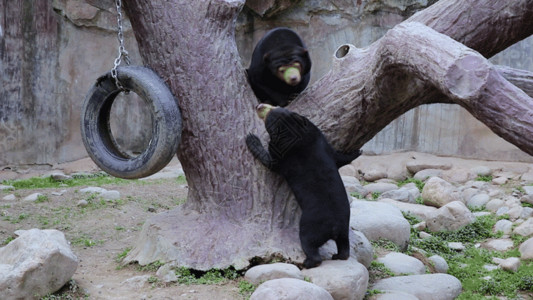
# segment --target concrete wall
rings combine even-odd
[[[0,92],[0,168],[23,165],[49,165],[79,159],[87,156],[81,141],[79,127],[81,106],[87,92],[98,76],[110,70],[117,54],[116,15],[113,0],[24,0],[18,1],[0,0],[0,78],[2,85]],[[313,60],[312,82],[329,70],[333,54],[340,44],[351,43],[358,47],[365,47],[381,37],[386,31],[416,11],[432,4],[425,0],[337,0],[333,1],[319,0],[296,1],[292,0],[249,0],[249,7],[258,9],[253,4],[268,6],[263,12],[276,15],[262,18],[248,7],[243,10],[237,24],[237,42],[244,66],[248,65],[254,45],[268,29],[278,26],[291,27],[301,34],[308,46]],[[401,117],[386,128],[363,148],[368,153],[384,153],[396,151],[413,150],[438,154],[489,159],[533,161],[531,157],[502,140],[457,105],[432,105],[417,108]],[[116,101],[112,127],[120,143],[135,151],[142,149],[150,137],[146,135],[150,121],[140,99],[130,95]],[[529,38],[493,58],[493,62],[533,71],[532,50],[533,38]],[[125,42],[134,64],[142,64],[130,26],[126,20]]]

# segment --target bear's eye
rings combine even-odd
[[[278,68],[278,72],[284,73],[287,69],[289,67],[283,66]]]

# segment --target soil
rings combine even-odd
[[[137,265],[122,266],[116,258],[127,249],[133,246],[145,220],[152,215],[172,208],[184,202],[187,196],[187,185],[174,178],[110,185],[100,185],[105,189],[119,191],[121,196],[117,201],[103,201],[78,190],[88,186],[62,188],[32,189],[18,189],[14,191],[0,191],[0,247],[7,240],[14,237],[15,230],[36,228],[45,229],[57,229],[64,233],[79,261],[78,267],[73,277],[74,281],[66,285],[53,299],[70,299],[77,297],[92,299],[242,299],[238,286],[238,280],[228,280],[220,284],[200,285],[149,283],[148,276],[155,276],[155,270],[144,271]],[[98,172],[97,168],[88,158],[74,163],[55,166],[50,170],[36,170],[35,168],[0,171],[0,181],[7,179],[21,179],[50,174],[55,170],[59,170],[66,174],[77,172]],[[24,197],[37,192],[46,196],[47,200],[40,202],[22,201]],[[173,160],[166,169],[179,169],[179,161]],[[6,201],[1,198],[10,194],[16,195],[16,201]],[[90,204],[84,208],[77,205],[79,201],[89,199]]]

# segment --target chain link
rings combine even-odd
[[[117,87],[123,91],[127,91],[122,85],[118,79],[118,75],[117,70],[118,67],[121,63],[123,58],[127,65],[131,64],[130,63],[129,55],[125,48],[124,43],[123,25],[122,21],[123,17],[121,9],[122,3],[121,5],[121,0],[116,0],[117,17],[118,31],[118,40],[119,42],[118,55],[114,61],[114,66],[111,71],[111,75],[114,79]]]

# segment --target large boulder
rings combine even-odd
[[[29,230],[20,230],[15,233],[20,236],[4,247],[0,248],[0,299],[8,300],[11,299],[32,299],[36,297],[41,297],[56,291],[69,281],[76,269],[78,264],[78,259],[71,250],[62,232],[55,230],[46,230],[33,229]]]
[[[411,294],[421,299],[428,300],[451,300],[456,298],[462,291],[462,286],[460,281],[456,277],[446,274],[425,274],[421,275],[398,276],[379,280],[372,286],[372,289],[403,292]]]
[[[449,231],[456,230],[473,222],[475,218],[473,215],[463,202],[459,201],[454,201],[449,203],[438,209],[431,214],[427,220],[427,227],[430,231],[434,232],[443,231]]]
[[[452,184],[438,177],[431,177],[425,184],[422,192],[422,196],[424,204],[437,207],[438,208],[443,206],[450,202],[463,200],[461,194],[455,188]]]
[[[326,300],[333,300],[333,297],[323,288],[308,282],[302,280],[291,278],[283,278],[267,281],[265,282],[258,287],[251,296],[249,300],[284,300],[303,299]]]

